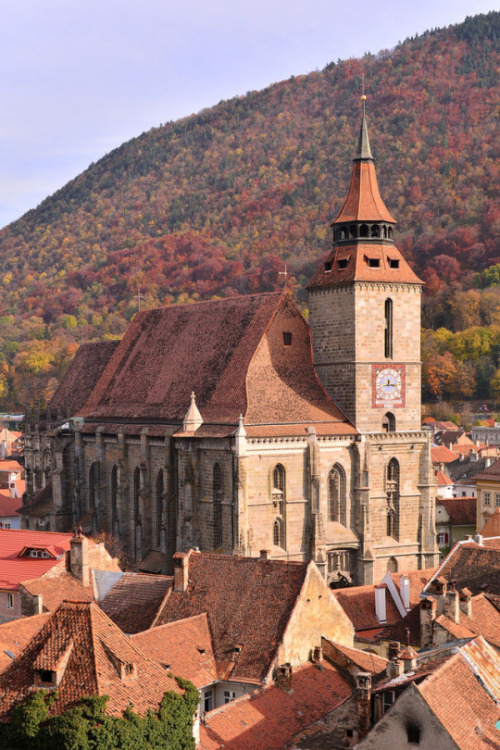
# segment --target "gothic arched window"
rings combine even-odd
[[[118,510],[117,506],[118,490],[117,467],[116,465],[113,465],[111,472],[110,483],[111,505],[111,533],[115,534],[118,518]]]
[[[386,486],[387,508],[387,535],[395,539],[399,539],[399,522],[400,518],[399,509],[400,474],[398,461],[394,458],[388,462],[386,473]]]
[[[275,546],[285,549],[285,544],[284,523],[282,518],[276,518],[273,525],[273,542]]]
[[[274,518],[273,525],[273,545],[286,549],[285,530],[285,521],[284,521],[286,501],[286,475],[284,467],[279,463],[273,468],[272,479],[272,494],[273,514]]]
[[[89,506],[91,510],[96,508],[97,499],[98,495],[99,479],[99,462],[95,462],[90,466],[89,477]]]
[[[157,545],[161,546],[161,533],[163,513],[163,503],[164,483],[163,470],[160,469],[157,475],[155,489],[156,511],[156,529]]]
[[[213,545],[214,549],[220,548],[223,544],[223,524],[222,511],[223,489],[223,474],[222,469],[219,463],[215,463],[213,469]]]
[[[137,467],[134,472],[133,489],[133,497],[134,519],[134,524],[139,524],[140,520],[140,501],[141,479],[141,474],[140,469],[141,468]]]
[[[346,485],[344,469],[339,464],[335,464],[328,476],[328,520],[333,521],[340,522],[344,516],[346,503]]]
[[[393,303],[391,299],[386,299],[384,309],[385,315],[384,338],[384,350],[386,358],[393,358]]]

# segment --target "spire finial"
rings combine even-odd
[[[362,106],[362,119],[357,152],[355,159],[355,161],[360,160],[373,160],[371,152],[368,134],[365,105],[366,101],[364,72],[362,75],[362,92],[361,96]]]

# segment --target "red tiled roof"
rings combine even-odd
[[[396,222],[387,209],[380,195],[374,162],[370,161],[354,161],[351,176],[349,190],[343,206],[333,224],[346,223],[358,221],[374,222],[379,221],[395,224]]]
[[[475,479],[485,480],[496,481],[500,480],[500,459],[496,460],[498,461],[493,462],[490,466],[486,468],[475,476]]]
[[[41,575],[57,564],[57,560],[70,548],[70,540],[73,535],[53,532],[20,530],[8,530],[2,529],[0,533],[0,589],[17,590],[20,582],[34,578]],[[48,558],[19,557],[20,552],[29,547],[48,550],[54,557]]]
[[[486,644],[483,639],[479,638],[460,648],[458,652],[423,682],[417,688],[435,715],[457,745],[463,750],[491,750],[500,746],[500,733],[495,726],[499,719],[500,688],[498,678],[500,671],[500,659],[493,649]]]
[[[98,342],[81,344],[65,376],[54,394],[50,403],[50,408],[53,412],[61,409],[64,416],[72,416],[84,405],[103,372],[119,342],[115,341]]]
[[[38,632],[49,616],[48,612],[43,614],[20,618],[0,625],[0,673],[12,662],[12,658],[5,651],[10,651],[15,657],[21,652],[31,638]]]
[[[343,245],[333,249],[325,259],[313,278],[307,285],[308,289],[326,288],[356,281],[361,281],[418,284],[422,285],[421,281],[408,264],[397,247],[393,245],[365,243],[360,242],[356,243]],[[369,264],[370,259],[379,261],[379,267],[374,267]],[[340,260],[347,261],[347,265],[343,268],[338,265]],[[398,262],[398,267],[394,268],[391,264],[390,260]],[[326,270],[325,264],[330,264],[330,270]]]
[[[94,601],[94,590],[93,583],[86,587],[68,571],[66,569],[66,560],[61,560],[47,572],[31,580],[23,580],[19,585],[32,595],[38,595],[42,597],[42,603],[44,610],[49,612],[53,611],[61,604],[63,600],[82,601]]]
[[[440,505],[444,507],[449,515],[451,524],[461,526],[475,526],[476,522],[476,515],[477,499],[473,497],[464,497],[462,498],[436,498],[436,505]]]
[[[457,459],[456,453],[445,446],[431,446],[431,459],[433,464],[440,463],[451,463]]]
[[[351,648],[335,642],[331,642],[324,638],[322,639],[328,643],[332,643],[334,649],[342,654],[350,662],[362,671],[368,672],[373,675],[381,673],[386,669],[387,659],[371,652],[355,648]],[[335,657],[329,654],[329,657],[335,666],[342,667],[335,661]]]
[[[434,473],[436,480],[437,485],[452,485],[453,481],[446,474],[439,470],[435,470]]]
[[[168,576],[143,573],[124,573],[113,587],[101,601],[100,605],[104,612],[127,634],[139,633],[150,628],[154,625],[165,597],[169,593],[172,586],[172,578]]]
[[[130,636],[131,641],[135,643],[148,658],[159,663],[173,674],[190,680],[198,688],[202,687],[217,681],[219,677],[212,646],[212,642],[207,615],[204,613],[200,615],[159,626]]]
[[[420,646],[421,642],[420,619],[420,608],[418,604],[412,608],[404,618],[386,627],[381,634],[381,640],[405,642],[407,631],[408,629],[410,643],[416,646]]]
[[[206,714],[205,723],[200,725],[200,746],[202,750],[272,750],[284,750],[296,734],[331,711],[352,694],[352,689],[348,682],[327,662],[323,662],[323,667],[321,671],[311,664],[295,670],[292,679],[292,690],[287,692],[274,684],[257,694],[246,695]]]
[[[21,503],[20,498],[12,498],[9,494],[0,492],[0,518],[14,517],[19,515],[17,511]]]
[[[91,695],[108,695],[107,714],[121,715],[128,705],[143,714],[149,709],[156,710],[166,690],[182,693],[175,681],[168,676],[165,670],[145,657],[95,603],[64,602],[50,617],[22,652],[0,676],[0,721],[5,721],[14,707],[34,691],[34,672],[35,668],[55,670],[65,655],[68,659],[61,682],[57,689],[57,697],[50,707],[51,715],[57,714],[74,705],[81,697]],[[120,664],[134,664],[136,676],[120,676]]]
[[[188,553],[189,581],[185,593],[172,591],[166,601],[158,621],[158,625],[207,612],[213,639],[214,654],[218,665],[234,663],[230,676],[235,679],[262,681],[268,673],[305,579],[309,563],[289,562],[194,552]],[[235,658],[234,650],[237,645],[244,646]]]
[[[0,471],[20,473],[24,471],[24,467],[17,461],[12,459],[0,459]]]
[[[456,588],[462,588],[467,587],[474,594],[483,593],[500,594],[500,538],[484,539],[482,545],[472,541],[464,541],[457,543],[450,552],[429,583],[425,586],[427,590],[431,581],[440,576],[449,581],[454,581]]]
[[[442,615],[435,620],[459,640],[459,638],[474,637],[480,635],[490,643],[500,649],[500,613],[496,607],[486,598],[483,593],[471,598],[471,617],[466,616],[461,610],[459,614],[459,625],[449,618]]]
[[[320,384],[313,366],[310,329],[291,298],[286,294],[273,293],[245,296],[145,311],[136,315],[80,414],[88,420],[159,420],[181,424],[190,403],[190,392],[194,391],[197,405],[205,423],[228,423],[237,427],[239,414],[246,415],[246,423],[306,422],[327,421],[344,424],[346,433],[355,431]],[[292,344],[284,347],[283,332],[292,333]]]

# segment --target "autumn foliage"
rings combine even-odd
[[[370,133],[383,199],[399,222],[398,245],[427,285],[424,307],[424,382],[428,397],[487,397],[492,386],[500,396],[499,347],[500,214],[494,199],[499,174],[495,153],[498,120],[497,45],[500,13],[489,13],[447,29],[430,32],[375,55],[330,64],[323,69],[226,102],[182,120],[157,127],[115,149],[29,213],[0,232],[0,408],[22,407],[26,399],[47,400],[81,341],[121,336],[140,305],[149,307],[280,288],[285,262],[290,273],[287,283],[301,304],[305,302],[304,286],[331,244],[329,225],[345,198],[360,119],[361,74],[365,74]]]

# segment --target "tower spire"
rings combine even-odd
[[[365,161],[369,160],[373,161],[373,157],[371,152],[366,117],[366,96],[364,93],[364,75],[363,78],[363,92],[361,97],[362,103],[362,118],[358,143],[357,153],[353,161]]]

